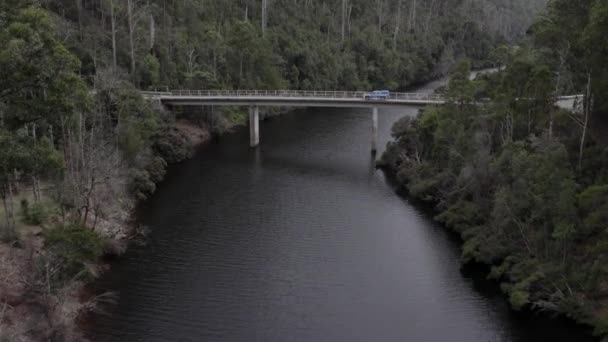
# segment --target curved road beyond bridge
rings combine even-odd
[[[259,143],[259,106],[297,107],[332,107],[355,108],[372,108],[372,153],[377,151],[378,107],[410,106],[421,106],[439,104],[444,104],[446,100],[445,96],[428,93],[403,93],[393,92],[385,99],[366,99],[367,92],[337,91],[306,91],[284,90],[178,90],[163,92],[142,92],[143,96],[153,101],[157,101],[162,105],[178,107],[183,106],[249,106],[250,128],[250,147],[257,147]],[[580,102],[582,95],[558,97],[556,105],[566,109],[576,110],[576,104]]]

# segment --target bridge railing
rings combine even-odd
[[[199,97],[206,98],[227,97],[231,98],[238,97],[269,98],[313,98],[336,99],[363,99],[370,93],[361,91],[314,91],[292,90],[176,90],[172,91],[141,91],[142,96],[155,98],[170,97]],[[433,101],[442,102],[446,100],[444,96],[436,94],[424,93],[409,93],[391,92],[388,99],[398,101]],[[575,95],[561,96],[557,97],[557,101],[573,100],[582,101],[585,95],[579,94]]]
[[[313,91],[291,90],[175,90],[164,92],[142,92],[143,95],[153,97],[173,96],[182,97],[254,97],[258,98],[262,97],[273,98],[315,98],[338,99],[363,99],[370,93],[361,91]],[[391,92],[388,98],[390,100],[415,100],[438,101],[443,101],[444,97],[440,95],[425,93],[407,93]]]

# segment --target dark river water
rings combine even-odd
[[[256,150],[248,149],[248,129],[240,129],[202,148],[192,160],[173,167],[153,198],[140,209],[139,220],[151,230],[146,245],[134,245],[98,283],[100,289],[117,293],[117,302],[104,308],[107,314],[92,317],[89,334],[92,341],[154,342],[159,341],[537,341],[588,341],[590,336],[583,329],[568,322],[512,312],[495,284],[483,279],[482,273],[459,267],[459,241],[432,220],[428,212],[400,197],[382,172],[374,170],[374,161],[370,154],[371,114],[369,110],[312,109],[293,112],[261,124],[261,147]],[[390,126],[403,115],[416,115],[417,108],[380,110],[379,140],[382,147],[390,139]]]

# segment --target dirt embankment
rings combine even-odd
[[[193,147],[199,146],[207,142],[213,137],[209,128],[205,126],[195,125],[185,120],[178,120],[175,124],[175,129],[179,132],[189,140]]]

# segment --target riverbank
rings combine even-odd
[[[597,327],[595,323],[575,317],[571,313],[541,309],[530,306],[516,310],[511,303],[501,281],[492,276],[495,265],[473,260],[465,261],[461,259],[461,272],[472,279],[477,283],[481,283],[482,291],[491,293],[504,298],[508,305],[510,310],[521,319],[530,322],[530,329],[537,329],[534,323],[547,325],[551,322],[559,322],[570,329],[576,329],[587,332],[596,337],[597,341],[608,342],[608,336],[603,335],[599,336],[593,332]],[[467,241],[460,231],[437,218],[443,212],[438,207],[438,202],[413,195],[409,188],[411,184],[398,176],[398,168],[386,163],[386,159],[392,157],[384,155],[377,162],[376,167],[384,173],[399,195],[425,214],[444,229],[451,240],[462,248]]]
[[[479,263],[489,266],[488,277],[497,281],[514,309],[551,312],[568,316],[579,322],[594,326],[597,335],[606,336],[608,314],[605,300],[607,292],[605,270],[601,265],[604,252],[604,206],[606,195],[605,176],[606,147],[591,136],[587,136],[581,155],[580,134],[570,123],[568,113],[549,106],[540,110],[523,106],[514,108],[498,99],[491,105],[481,107],[468,104],[467,97],[486,96],[483,89],[520,86],[506,84],[512,70],[508,69],[501,74],[491,75],[476,84],[466,80],[464,71],[456,75],[447,90],[455,100],[444,106],[427,108],[419,117],[402,119],[393,128],[394,142],[390,143],[379,165],[396,177],[398,184],[412,197],[434,206],[436,220],[459,235],[463,239],[462,259],[463,263]],[[503,118],[498,108],[511,108],[515,113],[522,112],[529,116],[526,122],[517,116],[509,117],[510,129],[505,131]],[[555,118],[554,137],[547,134],[548,114]]]
[[[113,301],[113,295],[109,293],[98,294],[88,289],[89,283],[111,269],[112,265],[107,261],[124,254],[133,240],[144,238],[147,233],[134,219],[134,210],[137,205],[155,192],[158,184],[164,180],[167,167],[178,164],[192,157],[195,152],[214,138],[227,134],[246,123],[246,113],[234,108],[225,112],[207,113],[216,117],[213,127],[209,122],[200,119],[201,113],[187,115],[180,119],[168,119],[167,126],[157,140],[151,160],[161,161],[149,163],[145,169],[137,171],[135,175],[121,172],[122,179],[117,183],[128,184],[131,178],[130,191],[122,193],[125,197],[111,199],[120,206],[112,205],[112,215],[91,215],[87,226],[103,239],[102,255],[86,264],[90,276],[69,281],[60,288],[51,290],[38,275],[45,272],[38,264],[39,257],[47,254],[46,233],[65,219],[49,207],[53,201],[45,195],[45,217],[41,225],[19,223],[15,245],[0,243],[0,341],[6,337],[11,342],[23,342],[49,340],[54,341],[79,341],[84,339],[79,323],[86,315],[99,309],[100,305]],[[286,113],[285,109],[263,113],[262,120]],[[15,207],[19,206],[19,199],[23,197],[17,193]],[[169,113],[159,114],[166,118]],[[29,191],[24,185],[22,192]],[[105,208],[99,207],[100,213]]]
[[[83,339],[77,324],[80,316],[97,309],[98,304],[112,299],[106,294],[95,296],[84,290],[88,282],[86,277],[68,281],[60,288],[52,289],[48,278],[49,266],[39,265],[38,261],[47,254],[46,233],[63,219],[50,208],[51,199],[47,199],[43,207],[46,212],[42,225],[19,223],[15,245],[0,243],[0,337],[6,338],[11,342],[41,341],[45,340],[60,341],[75,341]],[[138,226],[132,223],[132,205],[126,204],[119,207],[109,216],[92,215],[87,226],[103,239],[103,252],[104,256],[120,255],[126,251],[131,240],[142,233]],[[191,156],[197,148],[210,141],[213,135],[209,127],[178,119],[167,130],[167,137],[183,151],[171,163],[177,163]],[[96,277],[109,270],[110,265],[99,260],[85,265],[92,276]],[[131,198],[113,198],[116,203],[135,203],[142,193],[134,192]],[[159,171],[160,176],[154,178],[156,183],[163,181],[165,163]],[[149,196],[155,189],[146,191],[145,196]],[[24,186],[21,192],[29,192]],[[47,271],[47,281],[43,280]],[[16,198],[24,197],[17,193]],[[54,269],[50,272],[62,272]],[[42,272],[42,278],[37,276]],[[227,124],[226,129],[232,128]],[[21,205],[15,202],[14,206]]]

